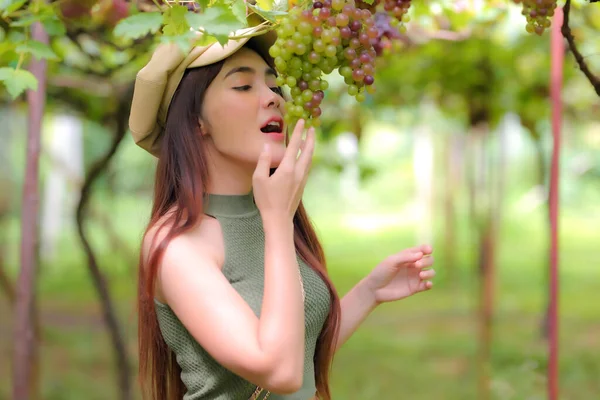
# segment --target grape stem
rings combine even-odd
[[[569,24],[570,8],[571,2],[570,0],[566,0],[563,10],[563,23],[561,29],[562,36],[568,41],[569,48],[575,59],[580,69],[592,85],[598,96],[600,96],[600,79],[591,72],[584,58],[578,49]]]

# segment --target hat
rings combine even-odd
[[[206,66],[222,60],[233,54],[242,47],[250,40],[250,35],[256,42],[258,47],[267,52],[276,39],[276,34],[272,30],[262,34],[256,34],[265,27],[257,26],[252,26],[234,32],[231,36],[237,37],[243,35],[248,37],[231,39],[223,45],[217,42],[204,46],[195,46],[186,55],[177,44],[171,43],[158,46],[148,63],[137,74],[135,84],[129,120],[129,126],[135,143],[158,158],[160,146],[160,140],[163,132],[170,103],[186,69]]]

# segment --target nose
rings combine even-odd
[[[264,85],[265,94],[263,96],[263,106],[266,108],[279,108],[281,104],[281,97],[271,89],[268,85]]]

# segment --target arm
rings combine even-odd
[[[208,255],[212,252],[203,244],[184,235],[176,238],[169,244],[159,270],[159,281],[161,293],[167,303],[198,343],[222,365],[245,379],[276,393],[293,393],[302,385],[304,353],[304,320],[302,296],[299,285],[298,268],[293,241],[293,227],[291,221],[287,223],[274,220],[265,225],[266,248],[265,253],[265,283],[262,313],[259,319],[223,275],[219,265]]]
[[[340,327],[335,352],[347,341],[372,311],[376,308],[377,304],[373,293],[363,279],[347,293],[341,300],[341,314]]]
[[[341,301],[341,321],[336,350],[342,346],[371,312],[381,303],[395,301],[402,299],[423,291],[429,290],[432,286],[431,280],[435,275],[435,270],[430,268],[433,263],[432,250],[430,246],[424,245],[407,249],[388,257],[375,267],[370,273],[345,295]]]

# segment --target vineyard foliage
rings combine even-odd
[[[162,43],[177,43],[184,51],[194,44],[224,43],[242,29],[250,25],[258,27],[251,35],[274,30],[278,33],[277,42],[269,49],[279,73],[278,84],[285,87],[288,98],[286,118],[291,122],[302,117],[315,127],[322,124],[323,102],[330,89],[331,75],[340,76],[334,99],[344,94],[362,104],[378,91],[391,104],[407,101],[436,85],[442,87],[432,96],[450,110],[465,101],[455,102],[456,96],[468,93],[470,118],[476,118],[482,107],[493,111],[493,105],[486,105],[494,91],[494,82],[508,82],[518,107],[531,109],[529,94],[519,100],[519,92],[544,94],[543,82],[522,78],[529,66],[517,63],[499,75],[489,65],[500,63],[507,65],[514,61],[515,53],[526,56],[527,48],[535,49],[535,41],[543,41],[558,3],[554,0],[516,0],[517,4],[499,0],[493,0],[474,6],[467,1],[355,0],[261,0],[249,2],[242,0],[143,0],[132,2],[124,0],[66,0],[54,1],[0,0],[0,80],[12,100],[18,99],[27,89],[37,89],[37,80],[26,68],[32,58],[49,60],[49,73],[60,82],[69,81],[65,86],[84,89],[86,82],[95,94],[129,81],[146,60],[153,47]],[[600,20],[600,7],[584,2],[574,3],[575,8],[589,7],[585,14],[584,26],[597,30]],[[50,44],[45,44],[31,39],[31,25],[41,23],[50,36]],[[81,106],[92,116],[101,112],[106,105],[84,97]],[[490,47],[490,36],[500,34],[512,36],[509,47],[499,44]],[[436,40],[435,31],[451,33],[455,38]],[[98,80],[82,78],[80,82],[71,82],[74,76],[94,77]],[[547,68],[547,62],[536,61],[540,68]],[[377,85],[380,78],[386,82],[384,86]],[[540,113],[535,110],[526,110],[527,114]],[[508,26],[509,32],[497,33]]]

